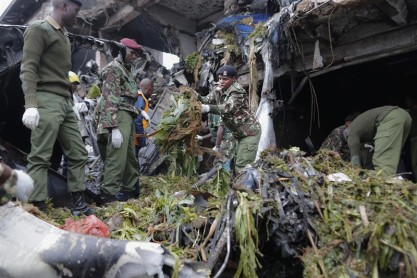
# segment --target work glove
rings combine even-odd
[[[201,141],[203,140],[203,137],[199,135],[196,135],[195,139],[196,137],[196,140]]]
[[[210,110],[210,106],[208,105],[202,104],[202,108],[201,112],[204,113],[208,113]]]
[[[216,146],[212,148],[213,151],[218,152],[219,152],[219,147]]]
[[[87,112],[88,110],[87,104],[84,102],[79,102],[81,103],[77,103],[74,105],[75,109],[77,109],[78,112],[81,113]]]
[[[20,201],[27,202],[30,196],[34,189],[34,182],[32,178],[26,173],[20,170],[14,170],[17,176],[15,191],[15,195]]]
[[[121,147],[121,145],[123,142],[123,138],[121,133],[119,129],[118,128],[114,128],[113,130],[112,128],[112,143],[113,147],[117,149]]]
[[[22,119],[23,124],[28,128],[32,130],[33,130],[38,126],[39,122],[39,113],[37,108],[27,108],[24,113]]]
[[[84,101],[87,105],[88,108],[91,109],[89,108],[94,108],[95,106],[95,102],[94,100],[85,98]]]
[[[145,120],[149,122],[150,120],[150,116],[143,110],[141,110],[141,115]]]

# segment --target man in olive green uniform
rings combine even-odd
[[[382,170],[388,174],[395,174],[400,158],[401,151],[410,130],[411,124],[411,118],[408,112],[401,108],[394,106],[384,106],[369,110],[361,114],[350,124],[347,136],[347,140],[351,155],[351,161],[353,164],[360,165],[360,149],[362,143],[370,142],[374,142],[374,152],[372,161],[376,170]]]
[[[102,92],[102,98],[98,104],[98,125],[97,129],[99,149],[104,162],[103,180],[100,185],[101,193],[105,202],[118,201],[125,201],[129,198],[138,196],[139,171],[137,158],[135,154],[135,147],[134,143],[135,129],[134,121],[139,112],[134,105],[137,99],[137,88],[135,80],[129,68],[137,58],[141,47],[133,40],[125,38],[120,41],[126,48],[126,52],[121,54],[113,61],[108,64],[101,72],[101,77],[103,81]]]
[[[71,45],[65,28],[73,25],[82,3],[77,0],[52,0],[53,9],[52,14],[44,20],[36,21],[27,28],[24,34],[24,41],[23,54],[20,77],[22,81],[22,88],[25,95],[25,112],[22,119],[24,125],[32,130],[31,137],[31,151],[28,156],[28,173],[33,179],[35,183],[35,189],[30,199],[34,205],[38,206],[41,210],[45,210],[45,200],[47,196],[47,176],[54,143],[57,139],[68,159],[68,189],[72,194],[73,201],[72,214],[77,215],[82,214],[91,215],[94,211],[88,207],[84,199],[85,183],[84,185],[85,167],[87,159],[87,152],[81,138],[73,108],[74,104],[72,99],[68,77],[68,73],[71,69]]]
[[[248,95],[241,85],[236,81],[237,73],[235,68],[229,65],[220,67],[216,74],[219,78],[219,85],[218,89],[214,90],[208,95],[202,98],[203,103],[202,108],[203,113],[211,113],[220,115],[224,124],[232,133],[237,142],[235,167],[237,171],[241,171],[247,164],[253,163],[256,157],[257,149],[261,134],[261,130],[259,122],[249,108],[248,99]]]

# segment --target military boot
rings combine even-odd
[[[86,202],[85,203],[84,193],[83,191],[79,191],[77,192],[73,192],[72,195],[73,206],[71,209],[71,211],[72,215],[77,216],[81,216],[79,215],[83,214],[87,216],[93,214],[94,214],[94,210],[90,208]]]
[[[47,209],[45,201],[32,201],[32,204],[38,208],[41,212],[47,213]]]

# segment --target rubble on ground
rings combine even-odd
[[[141,177],[141,198],[123,203],[116,202],[106,207],[96,208],[97,216],[110,227],[111,238],[138,241],[158,242],[178,258],[206,262],[213,275],[218,272],[226,258],[236,265],[229,263],[227,271],[240,274],[244,277],[256,277],[266,259],[262,255],[266,248],[276,248],[275,264],[291,259],[301,258],[304,268],[304,277],[365,277],[397,273],[409,278],[415,276],[417,269],[416,235],[417,231],[417,185],[407,180],[393,178],[378,172],[359,169],[344,162],[338,157],[331,156],[325,149],[313,157],[305,157],[296,147],[289,150],[267,149],[253,168],[248,168],[231,183],[221,172],[196,190],[192,188],[195,178],[172,176]],[[56,225],[63,225],[65,217],[70,217],[70,211],[50,208],[50,215],[42,215],[43,219]],[[344,173],[352,181],[330,181],[329,174]]]

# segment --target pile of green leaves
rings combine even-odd
[[[185,62],[186,67],[186,71],[190,73],[194,72],[195,68],[199,65],[200,53],[198,52],[194,52],[186,56],[184,60]]]
[[[417,277],[417,184],[403,180],[397,180],[378,172],[362,170],[344,162],[338,157],[331,156],[327,151],[321,151],[314,157],[297,157],[289,155],[284,160],[280,150],[268,149],[261,157],[257,164],[260,171],[262,185],[268,171],[270,188],[277,186],[291,187],[290,179],[281,173],[285,173],[297,178],[298,184],[304,195],[312,201],[316,210],[314,214],[309,214],[308,225],[304,243],[299,248],[304,266],[304,277],[383,277],[390,274],[400,274],[404,277]],[[208,231],[215,229],[214,222],[221,223],[224,219],[220,218],[225,209],[225,197],[228,191],[228,176],[220,170],[215,177],[201,186],[198,190],[190,190],[198,176],[187,177],[170,175],[153,177],[141,177],[141,197],[137,200],[121,203],[116,202],[106,207],[96,209],[97,216],[111,227],[111,238],[158,242],[168,249],[178,258],[205,261],[209,255],[208,243],[211,239]],[[263,199],[259,192],[236,191],[237,204],[233,211],[233,238],[234,250],[240,250],[236,276],[256,277],[260,266],[261,252],[258,241],[267,242],[258,231],[263,230],[265,222],[258,219],[268,219],[269,214],[279,219],[279,211],[273,198]],[[162,141],[161,145],[169,156],[178,148],[184,150],[183,155],[192,148],[193,143],[187,141],[195,138],[195,134],[180,128],[186,128],[190,121],[188,116],[181,117],[190,108],[191,90],[175,99],[175,107],[166,117],[177,120],[164,122],[163,137],[172,139]],[[65,218],[70,216],[69,210],[61,209],[51,209],[51,214],[45,216],[45,220],[56,225],[63,224]],[[351,182],[336,183],[329,180],[326,175],[341,172],[352,178]],[[196,203],[197,197],[207,200],[207,207],[199,207]],[[191,99],[191,107],[198,110],[197,105]],[[178,125],[176,121],[180,121],[183,125]],[[305,175],[306,171],[312,175]]]
[[[325,179],[323,183],[315,182],[308,188],[304,188],[311,194],[319,209],[320,217],[312,219],[319,239],[318,243],[307,249],[302,259],[305,266],[304,277],[380,277],[384,273],[402,273],[403,277],[417,277],[417,185],[409,181],[403,180],[397,180],[380,172],[362,170],[343,162],[340,158],[330,156],[324,150],[311,160],[314,166],[327,173],[343,172],[352,179],[352,182],[336,183]]]
[[[170,163],[169,173],[173,176],[177,175],[191,177],[197,175],[198,163],[198,156],[203,154],[205,149],[200,146],[195,138],[200,131],[201,127],[201,103],[197,100],[195,91],[189,87],[181,86],[179,94],[172,95],[171,99],[172,107],[164,112],[160,123],[158,127],[160,131],[155,135],[156,143],[160,148],[161,152],[166,155]]]

